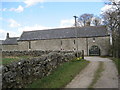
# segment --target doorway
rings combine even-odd
[[[90,47],[92,48],[89,49],[89,55],[92,56],[100,56],[100,48],[98,46],[94,45]]]

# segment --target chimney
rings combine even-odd
[[[7,33],[6,39],[10,38],[9,37],[9,33]]]
[[[86,26],[90,26],[90,22],[88,20],[86,23]]]

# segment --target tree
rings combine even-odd
[[[111,31],[112,39],[112,47],[113,51],[112,49],[113,53],[112,51],[113,57],[117,57],[120,58],[120,46],[119,48],[120,44],[120,1],[114,0],[110,0],[110,2],[109,3],[105,3],[111,8],[107,9],[109,10],[103,11],[102,15],[104,20],[104,22],[107,26],[109,31]]]
[[[92,20],[92,24],[96,26],[101,25],[101,18],[100,18],[96,16],[97,17],[93,17]]]
[[[86,14],[82,14],[78,19],[79,24],[82,26],[90,25],[93,15],[94,14],[90,14],[84,13]]]

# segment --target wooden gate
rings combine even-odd
[[[89,55],[92,56],[100,56],[100,48],[97,46],[96,45],[92,46],[89,50]]]

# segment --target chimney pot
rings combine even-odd
[[[9,33],[7,33],[6,39],[10,38],[9,37]]]

